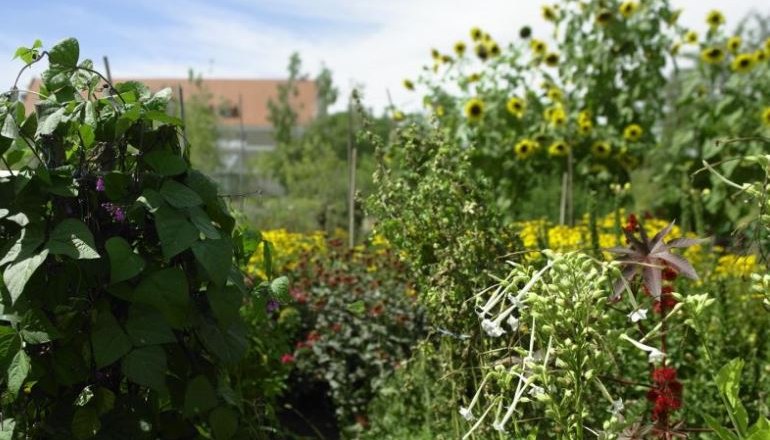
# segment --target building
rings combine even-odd
[[[213,176],[227,193],[244,192],[258,188],[265,193],[276,194],[281,192],[281,188],[269,179],[257,175],[246,166],[253,156],[261,152],[270,151],[276,147],[272,134],[272,127],[268,119],[268,102],[277,99],[278,87],[283,82],[279,80],[247,79],[203,79],[200,84],[211,95],[210,106],[215,110],[219,117],[217,146],[221,153],[222,169],[215,171]],[[292,106],[298,117],[297,131],[308,125],[316,116],[318,111],[316,84],[309,80],[298,80],[296,84],[297,93],[291,97]],[[168,79],[146,78],[116,78],[114,82],[137,81],[146,85],[154,92],[170,86],[176,98],[181,87],[185,99],[202,89],[187,79],[172,78]],[[27,112],[33,111],[38,95],[28,92],[23,98]],[[27,88],[36,93],[40,87],[40,80],[35,78]]]

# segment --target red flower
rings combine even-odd
[[[676,376],[677,374],[675,368],[666,367],[662,367],[654,370],[652,376],[654,382],[659,385],[664,385],[668,382],[676,381]]]
[[[661,367],[654,370],[652,374],[652,378],[654,382],[654,387],[647,392],[647,399],[654,403],[652,411],[652,419],[656,421],[667,418],[669,412],[679,409],[682,405],[681,399],[683,388],[682,384],[676,380],[677,373],[674,368]]]
[[[321,336],[320,335],[316,330],[312,330],[314,331],[309,332],[307,338],[307,342],[311,343],[319,340]]]
[[[624,230],[630,233],[631,233],[635,232],[638,226],[638,224],[637,217],[632,213],[630,214],[629,214],[626,221],[626,225],[624,226]]]
[[[286,353],[282,355],[281,359],[281,363],[285,365],[286,364],[290,364],[294,362],[295,361],[295,357],[291,354],[290,353]]]
[[[662,274],[662,279],[666,281],[672,281],[676,279],[678,275],[678,273],[673,269],[667,266],[663,269]]]

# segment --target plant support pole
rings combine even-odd
[[[349,248],[352,249],[355,244],[355,186],[357,150],[354,142],[353,127],[352,94],[348,103],[348,153],[349,175],[348,208],[348,228]]]

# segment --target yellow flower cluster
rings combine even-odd
[[[518,224],[518,236],[524,248],[528,251],[526,258],[531,261],[540,258],[539,250],[545,248],[565,252],[592,248],[589,218],[585,217],[575,226],[556,225],[542,219],[527,221]],[[758,269],[755,255],[741,256],[729,253],[718,247],[708,248],[704,245],[698,244],[685,249],[681,255],[695,266],[702,275],[719,279],[727,278],[748,277]],[[625,238],[619,228],[618,219],[623,222],[626,214],[621,210],[617,213],[611,213],[604,217],[597,219],[598,243],[601,248],[609,248],[617,246],[625,246]],[[644,221],[645,230],[650,237],[668,225],[668,221],[652,218]],[[680,228],[674,225],[669,236],[673,238],[685,236],[694,239],[694,233],[683,234]],[[613,255],[606,251],[602,253],[607,260],[612,259]],[[714,252],[721,253],[718,258],[713,257]]]
[[[279,229],[275,230],[261,231],[263,239],[271,243],[272,255],[272,265],[275,271],[291,270],[295,268],[299,256],[304,253],[310,251],[324,252],[326,247],[326,238],[324,232],[300,233],[290,232],[284,229]],[[264,259],[263,244],[259,247],[250,258],[247,267],[247,273],[253,276],[257,276],[264,279],[266,275],[264,272]]]

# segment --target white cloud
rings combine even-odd
[[[364,84],[367,104],[380,109],[388,103],[388,91],[397,105],[415,108],[419,103],[401,87],[402,78],[418,75],[422,65],[428,62],[431,46],[448,51],[457,39],[467,39],[470,26],[480,26],[502,43],[516,38],[520,27],[530,23],[541,36],[549,31],[539,16],[540,2],[520,0],[491,0],[472,2],[453,0],[261,0],[257,3],[247,0],[231,0],[226,7],[200,1],[166,2],[141,0],[134,5],[159,18],[141,28],[132,23],[121,24],[117,10],[90,11],[90,18],[108,26],[109,32],[102,34],[98,42],[81,38],[81,46],[85,55],[101,60],[101,54],[92,54],[88,46],[98,46],[109,54],[114,76],[184,76],[190,66],[208,76],[239,77],[282,77],[291,51],[299,51],[308,70],[315,73],[322,62],[332,69],[343,96],[347,96],[351,83]],[[770,12],[765,0],[673,0],[674,5],[686,9],[681,19],[685,25],[703,29],[703,18],[711,8],[723,9],[728,16],[728,26],[732,27],[751,10]],[[0,57],[0,84],[10,84],[19,64]],[[67,25],[63,20],[49,24],[62,29],[52,29],[50,33],[79,35],[80,26]],[[0,38],[0,52],[9,54],[13,53],[12,38]]]

